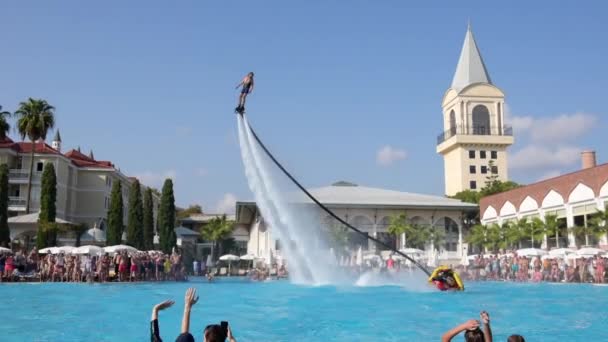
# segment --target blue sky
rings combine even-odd
[[[608,66],[606,5],[601,2],[561,5],[553,1],[513,1],[497,4],[488,1],[444,2],[442,7],[406,1],[145,1],[34,1],[4,2],[0,7],[0,105],[11,111],[28,96],[45,98],[57,108],[57,124],[62,134],[65,149],[79,146],[86,152],[93,149],[97,159],[110,159],[124,171],[158,187],[164,176],[175,177],[177,204],[201,203],[206,211],[224,210],[233,199],[250,199],[238,148],[235,116],[236,84],[247,71],[256,72],[256,88],[247,105],[250,120],[267,144],[306,186],[320,186],[339,180],[406,191],[443,194],[443,161],[435,152],[436,137],[442,129],[441,99],[452,79],[469,19],[493,82],[505,91],[517,142],[510,150],[512,180],[525,183],[579,168],[578,152],[585,148],[597,149],[599,162],[607,161],[604,103]],[[384,163],[378,163],[378,152],[384,149]]]

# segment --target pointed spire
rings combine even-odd
[[[478,83],[484,83],[493,84],[484,63],[476,43],[471,29],[471,25],[469,21],[461,53],[451,87],[452,88],[458,91],[471,84]]]
[[[60,133],[58,128],[55,133],[55,135],[53,139],[53,141],[61,142],[62,141],[61,138]]]
[[[81,149],[79,145],[77,148],[78,153],[79,152],[81,152]]]
[[[95,160],[92,148],[89,154],[89,158],[93,160]]]

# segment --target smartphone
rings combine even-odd
[[[220,323],[221,328],[224,333],[225,336],[227,336],[228,330],[228,322],[226,321],[221,321],[221,325]]]

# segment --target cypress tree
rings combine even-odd
[[[115,181],[113,185],[111,192],[110,205],[107,216],[108,224],[107,223],[106,243],[108,246],[121,244],[123,225],[123,210],[122,187],[120,181]]]
[[[1,164],[0,167],[0,246],[8,247],[10,242],[10,232],[9,227],[7,222],[8,216],[8,194],[9,190],[8,175],[8,166],[5,164]]]
[[[144,246],[146,250],[153,250],[154,248],[153,242],[154,232],[154,226],[153,207],[154,205],[153,200],[152,191],[149,187],[144,193],[143,206],[143,226],[144,242]]]
[[[171,179],[166,179],[163,186],[162,191],[159,211],[158,216],[158,221],[160,236],[160,241],[159,241],[161,250],[169,254],[176,243],[176,236],[174,231],[175,221],[175,202],[173,188],[173,184]]]
[[[44,237],[45,242],[43,243],[47,246],[56,244],[57,234],[57,230],[55,226],[56,212],[56,200],[57,194],[55,169],[53,163],[46,163],[44,166],[41,182],[40,204],[39,223],[38,232],[42,231],[46,233],[37,234],[37,246],[39,247],[42,243],[42,241],[38,241],[38,237]]]
[[[129,206],[128,212],[127,235],[127,244],[132,246],[140,250],[145,250],[144,242],[143,221],[143,211],[141,191],[141,187],[139,181],[136,179],[132,184],[130,189],[128,206]]]

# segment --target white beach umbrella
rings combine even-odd
[[[576,254],[580,256],[589,257],[594,256],[605,253],[605,251],[601,249],[589,247],[584,247],[586,248],[582,248],[576,251]]]
[[[125,245],[116,245],[112,246],[104,247],[104,252],[110,253],[114,253],[122,251],[126,251],[130,253],[134,252],[138,252],[139,251],[135,248],[131,246]]]
[[[220,257],[219,260],[224,261],[237,261],[241,259],[238,256],[230,254],[227,254]]]
[[[469,255],[466,257],[469,261],[474,260],[480,255]]]
[[[39,255],[40,254],[56,254],[55,252],[57,251],[57,247],[48,247],[38,250]]]
[[[525,248],[523,249],[517,250],[516,253],[519,256],[530,257],[535,256],[539,256],[546,255],[549,253],[541,249],[535,248]]]
[[[399,250],[399,251],[409,256],[412,255],[421,255],[425,253],[425,252],[419,249],[413,248],[403,248]]]
[[[575,251],[569,248],[558,248],[550,251],[549,250],[549,255],[552,256],[565,256],[569,254],[575,253]]]
[[[62,254],[60,253],[66,254],[70,254],[75,247],[71,246],[62,246],[60,247],[55,247],[57,248],[50,253],[55,254]]]
[[[2,247],[0,247],[0,254],[3,253],[12,253],[12,250],[8,248]]]
[[[73,254],[78,254],[95,255],[99,255],[103,253],[103,249],[100,247],[92,245],[84,245],[86,246],[81,246],[73,249],[71,252]]]
[[[254,255],[250,254],[247,254],[239,257],[240,260],[251,261],[255,259],[256,257]]]

